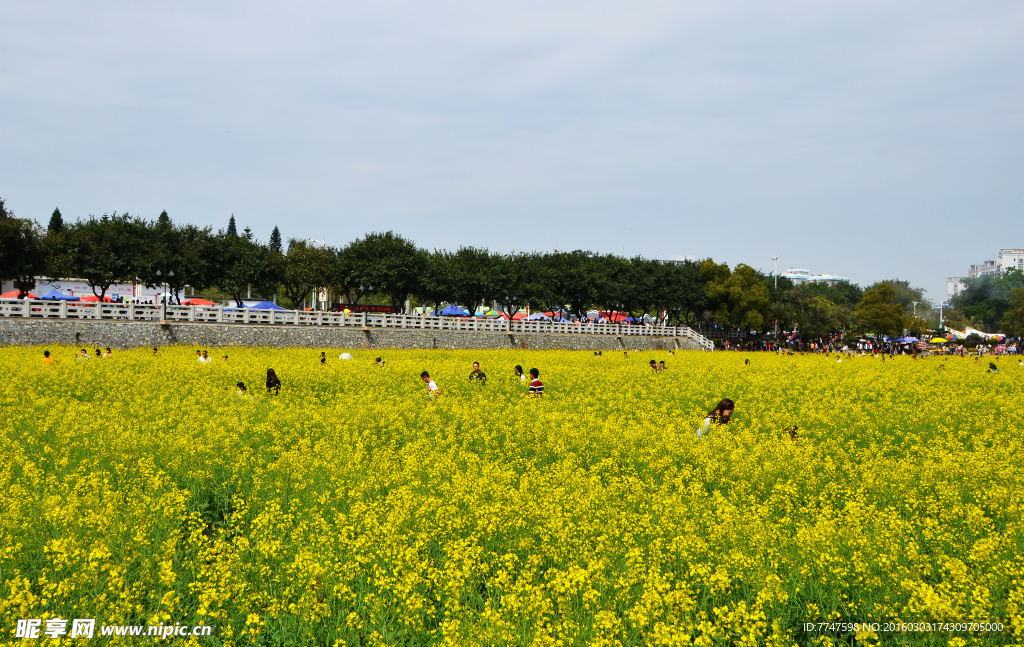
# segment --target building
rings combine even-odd
[[[789,268],[787,271],[780,274],[781,277],[787,278],[797,284],[810,283],[824,283],[834,288],[838,282],[849,282],[848,278],[830,274],[811,275],[810,270],[797,268]]]
[[[976,278],[987,275],[994,274],[998,274],[1000,271],[997,261],[993,260],[988,260],[980,264],[972,264],[969,269],[968,278]]]
[[[972,264],[969,271],[968,278],[976,278],[982,276],[993,274],[1001,274],[1006,271],[1011,269],[1020,271],[1024,271],[1024,249],[1016,248],[1004,248],[1000,250],[996,260],[988,260],[983,263],[977,264]]]
[[[797,284],[801,284],[807,282],[810,277],[810,270],[794,268],[790,268],[779,275],[788,279]]]
[[[965,277],[947,277],[947,300],[955,296],[965,289]]]
[[[963,291],[965,287],[964,278],[976,278],[993,274],[999,274],[1011,269],[1024,272],[1024,249],[1007,247],[999,250],[999,255],[993,260],[982,263],[974,263],[968,271],[966,276],[950,276],[946,278],[946,298],[950,299]]]
[[[1009,270],[1015,270],[1024,272],[1024,249],[1018,248],[1002,248],[995,260],[987,260],[982,263],[970,265],[968,277],[947,277],[947,298],[951,298],[965,288],[964,278],[977,278],[988,275],[999,275]]]
[[[696,261],[696,256],[686,255],[673,255],[670,259],[664,260],[660,260],[661,263],[666,264],[684,265],[688,262]]]
[[[1024,272],[1024,249],[1016,248],[1005,248],[1000,250],[998,260],[998,265],[1001,273],[1008,270],[1013,269]]]

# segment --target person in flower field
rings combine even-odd
[[[440,394],[440,392],[436,383],[431,377],[428,371],[423,371],[420,376],[422,381],[426,383],[428,396],[433,400]]]
[[[530,374],[530,383],[529,383],[527,395],[535,397],[539,397],[543,395],[544,391],[544,384],[539,378],[539,370],[536,368],[531,368],[529,372]]]

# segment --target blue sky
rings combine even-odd
[[[770,256],[781,254],[780,264],[845,275],[862,284],[893,276],[910,280],[934,299],[944,295],[946,276],[965,274],[968,264],[992,258],[1000,247],[1024,247],[1024,5],[1018,2],[539,3],[377,3],[39,2],[8,0],[0,6],[0,194],[18,215],[45,222],[56,205],[68,220],[116,210],[153,218],[165,208],[176,221],[223,227],[231,214],[265,240],[275,224],[286,237],[314,237],[338,246],[369,231],[394,229],[429,249],[475,245],[499,251],[579,248],[656,258],[685,254],[771,270]]]

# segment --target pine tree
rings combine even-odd
[[[51,216],[47,229],[48,233],[55,234],[59,234],[63,228],[63,223],[62,216],[58,208],[55,208]]]
[[[278,226],[275,226],[270,236],[269,245],[272,250],[279,253],[283,253],[282,239]]]
[[[170,219],[168,214],[165,209],[161,213],[158,218],[158,227],[164,228],[170,225]]]
[[[233,213],[230,218],[227,230],[227,235],[233,237],[237,237],[237,232],[235,220]]]

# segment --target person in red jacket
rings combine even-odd
[[[544,391],[544,384],[539,379],[539,370],[536,368],[531,368],[529,372],[530,374],[530,380],[527,395],[538,397],[542,396]]]

